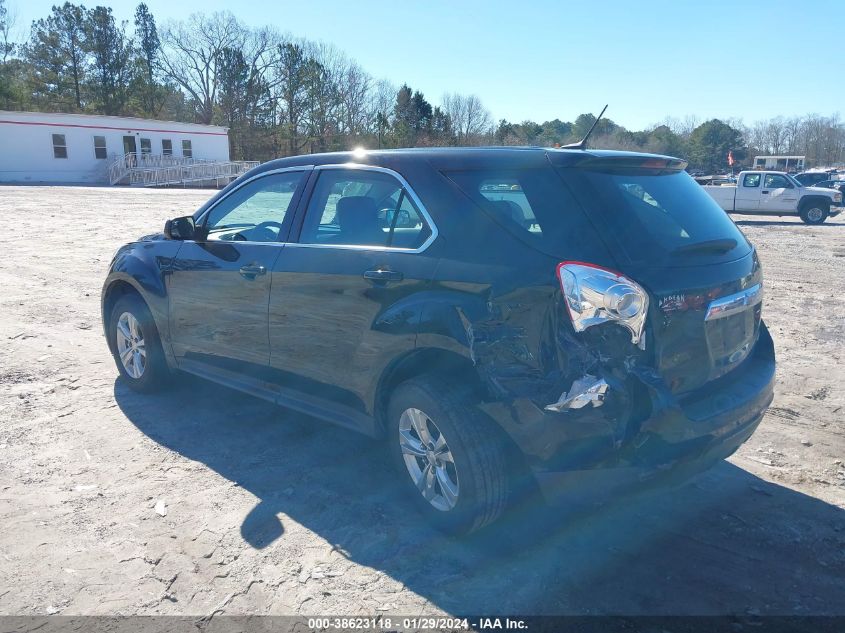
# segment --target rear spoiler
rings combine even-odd
[[[629,172],[633,171],[659,174],[680,172],[686,169],[688,162],[681,159],[669,157],[645,155],[598,156],[587,154],[573,161],[562,162],[554,166],[567,167],[574,167],[605,172]],[[558,162],[551,158],[553,164]]]

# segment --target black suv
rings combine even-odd
[[[806,187],[817,186],[819,182],[830,180],[833,172],[829,171],[822,172],[803,172],[795,175],[794,178]]]
[[[118,249],[102,291],[102,314],[107,340],[124,382],[145,392],[164,386],[178,369],[385,440],[411,498],[439,526],[466,533],[491,522],[531,487],[557,499],[562,493],[617,489],[663,472],[693,472],[729,455],[754,432],[772,398],[775,366],[772,341],[761,319],[762,275],[756,252],[728,217],[684,170],[684,161],[662,156],[603,151],[530,148],[378,150],[303,156],[264,163],[222,190],[191,216],[169,220],[164,231]]]

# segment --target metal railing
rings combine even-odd
[[[150,187],[206,183],[218,186],[224,185],[258,165],[259,161],[224,161],[211,159],[191,158],[160,154],[129,153],[113,157],[109,167],[109,184],[125,184]]]

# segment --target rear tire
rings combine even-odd
[[[394,391],[388,409],[388,434],[392,458],[403,484],[404,492],[430,522],[442,530],[456,534],[469,534],[495,521],[506,510],[510,493],[507,451],[500,430],[474,406],[469,393],[456,389],[439,377],[423,376],[405,382]]]
[[[823,203],[811,202],[806,205],[800,212],[800,217],[805,224],[816,225],[823,223],[827,218],[829,214],[829,206]]]
[[[109,323],[109,345],[122,379],[127,386],[136,391],[146,393],[158,391],[167,384],[170,373],[153,317],[144,301],[138,295],[130,294],[122,297],[115,303]]]

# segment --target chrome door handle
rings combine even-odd
[[[245,265],[239,269],[239,273],[245,278],[251,280],[258,276],[262,276],[266,274],[266,269],[263,265],[252,264],[250,265]]]
[[[364,278],[374,283],[384,284],[390,282],[397,282],[403,280],[403,274],[400,272],[387,269],[371,269],[373,270],[368,270],[363,273]]]

